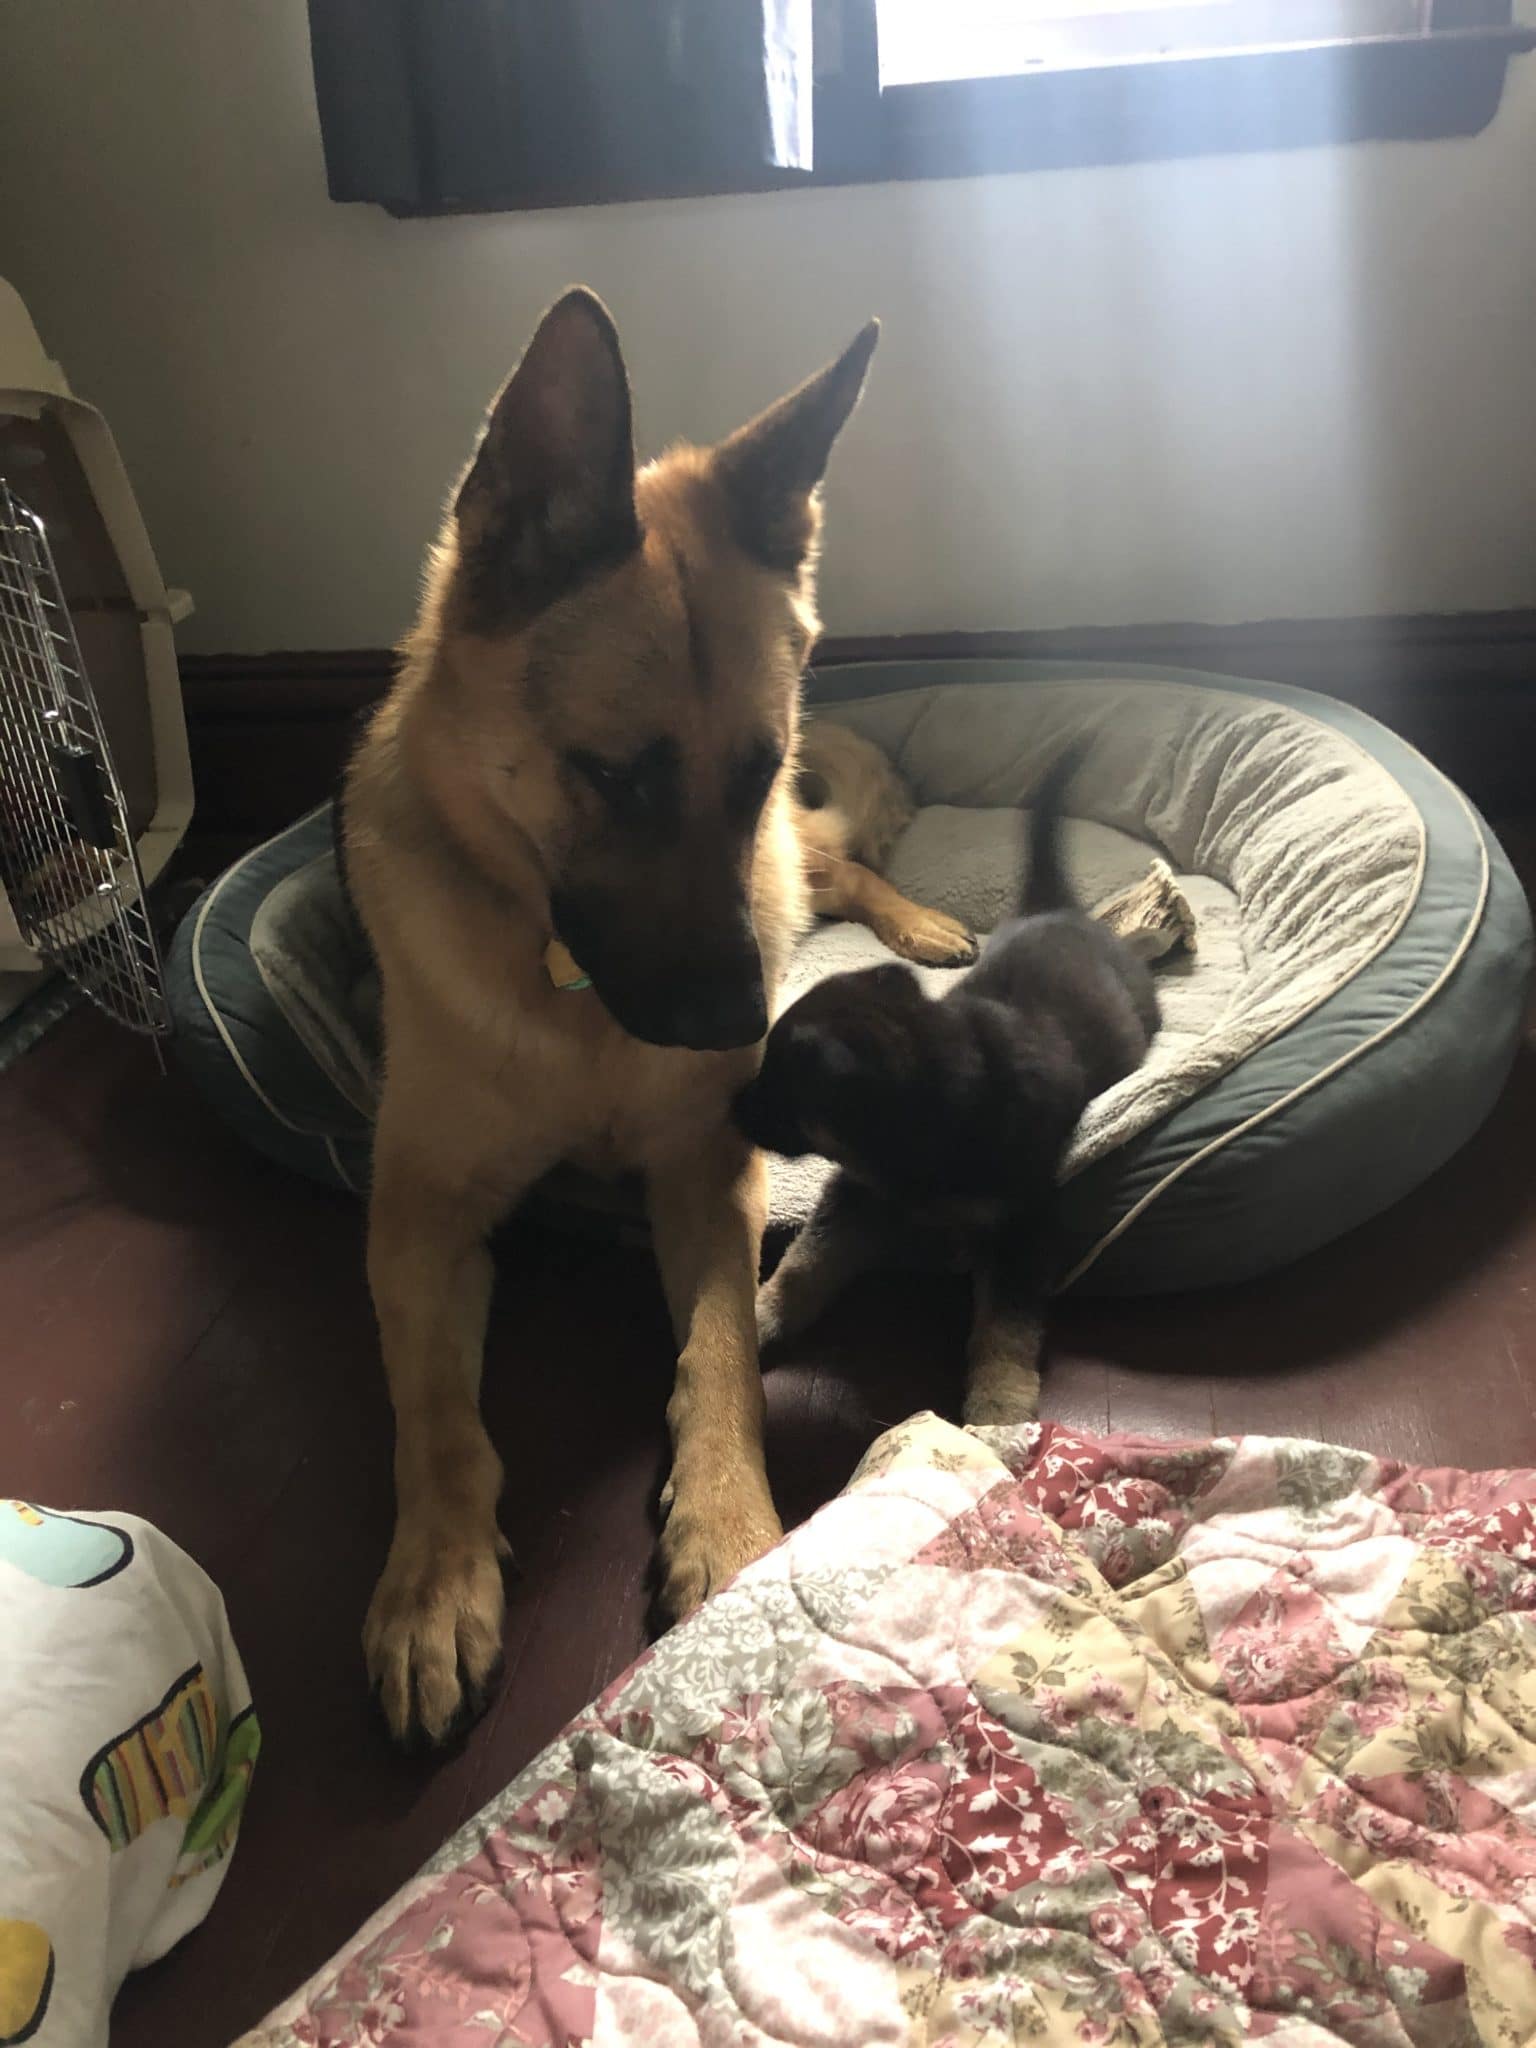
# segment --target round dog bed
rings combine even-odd
[[[1241,1278],[1286,1262],[1382,1210],[1434,1170],[1470,1135],[1495,1101],[1516,1049],[1533,948],[1527,903],[1499,847],[1462,794],[1402,740],[1349,706],[1281,686],[1182,672],[973,661],[967,664],[875,663],[828,673],[814,707],[879,744],[910,783],[919,808],[886,865],[897,887],[987,930],[1006,910],[1017,882],[1018,811],[1061,746],[1081,733],[1093,742],[1069,801],[1066,855],[1089,902],[1143,876],[1153,854],[1167,861],[1196,916],[1196,945],[1158,967],[1166,1023],[1144,1068],[1089,1107],[1068,1161],[1065,1197],[1074,1284],[1099,1292],[1157,1292]],[[182,1061],[214,1104],[260,1150],[319,1179],[358,1191],[366,1186],[377,1046],[377,985],[368,949],[337,881],[327,808],[253,851],[209,890],[179,928],[169,972]],[[540,1206],[563,1219],[626,1225],[640,1216],[634,1192],[563,1173],[539,1190]],[[821,975],[883,956],[862,928],[821,926],[798,951],[789,994]],[[793,1228],[810,1209],[823,1167],[776,1163],[773,1220]]]

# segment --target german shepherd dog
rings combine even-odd
[[[838,1168],[816,1210],[758,1297],[759,1335],[767,1343],[802,1330],[863,1269],[896,1261],[915,1242],[942,1246],[975,1277],[965,1418],[970,1423],[1020,1422],[1036,1413],[1041,1306],[1059,1275],[1058,1178],[1062,1157],[1088,1102],[1140,1066],[1160,1025],[1159,1005],[1145,951],[1079,905],[1060,856],[1060,802],[1085,749],[1064,752],[1043,778],[1031,812],[1025,885],[1015,914],[990,936],[976,965],[934,1002],[908,968],[893,963],[824,978],[772,1026],[760,1067],[733,1106],[739,1129],[756,1146],[787,1156],[821,1153]]]
[[[678,1349],[661,1549],[662,1597],[674,1616],[688,1611],[781,1534],[766,1477],[754,1301],[765,1209],[765,1167],[731,1124],[730,1102],[755,1069],[777,982],[813,912],[859,918],[909,959],[956,965],[974,957],[975,940],[955,921],[908,903],[866,865],[901,799],[891,769],[850,734],[825,738],[810,809],[796,798],[800,677],[814,638],[820,484],[833,443],[858,399],[878,334],[872,322],[829,367],[714,448],[678,447],[636,473],[627,378],[613,324],[596,297],[577,289],[553,306],[491,409],[479,446],[452,495],[396,684],[368,728],[345,779],[342,836],[349,885],[381,968],[385,1049],[368,1224],[368,1270],[396,1423],[394,1539],[365,1624],[365,1656],[389,1727],[402,1742],[442,1744],[484,1704],[501,1658],[503,1599],[497,1505],[503,1470],[479,1416],[478,1390],[492,1274],[487,1232],[557,1163],[641,1174]]]

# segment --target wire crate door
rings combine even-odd
[[[99,1007],[130,1028],[160,1036],[170,1031],[160,957],[124,795],[41,520],[0,480],[0,877],[23,940],[66,974]]]

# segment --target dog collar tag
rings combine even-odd
[[[591,978],[584,974],[565,945],[556,938],[550,941],[545,950],[544,957],[545,970],[553,986],[562,992],[575,992],[591,987]]]

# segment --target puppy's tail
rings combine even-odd
[[[1027,865],[1019,907],[1019,915],[1033,915],[1045,912],[1082,909],[1062,863],[1060,826],[1064,796],[1089,750],[1086,739],[1069,744],[1044,775],[1036,791],[1029,819],[1027,838]]]

